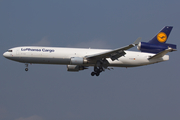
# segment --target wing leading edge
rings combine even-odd
[[[84,57],[87,59],[96,59],[97,60],[105,58],[109,58],[113,61],[119,58],[120,57],[124,56],[126,54],[124,50],[127,50],[137,45],[138,45],[138,44],[141,40],[140,36],[134,43],[124,47],[116,49],[106,52],[92,55],[86,56]]]

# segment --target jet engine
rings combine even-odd
[[[159,44],[155,44],[144,42],[139,42],[138,47],[137,45],[137,49],[141,51],[142,52],[154,53],[158,53],[165,50],[166,48],[167,50],[169,46],[170,47],[174,49],[176,49],[176,45],[172,44],[163,43]]]
[[[67,71],[76,72],[81,71],[79,70],[89,69],[85,67],[84,66],[74,65],[67,65]]]
[[[70,63],[72,65],[81,65],[87,63],[87,60],[83,58],[79,57],[72,57]]]

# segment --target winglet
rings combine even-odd
[[[134,46],[138,45],[142,38],[140,37],[138,38],[137,38],[135,42],[133,44]]]

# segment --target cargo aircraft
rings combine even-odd
[[[171,31],[173,27],[171,26],[165,26],[156,36],[149,41],[147,42],[140,42],[141,38],[138,38],[134,43],[120,48],[114,49],[91,49],[73,48],[53,47],[31,46],[24,46],[12,48],[3,54],[4,57],[11,60],[23,63],[25,63],[26,66],[25,71],[28,71],[28,64],[50,64],[67,65],[67,71],[78,71],[88,69],[88,67],[93,66],[94,68],[93,72],[91,74],[92,76],[97,75],[95,76],[99,76],[102,71],[105,71],[105,69],[111,69],[108,67],[134,67],[152,64],[169,60],[169,55],[165,55],[169,52],[176,51],[176,45],[172,44],[167,44],[166,42]],[[140,52],[134,51],[127,51],[131,48],[135,46],[137,46],[137,49],[141,51]]]

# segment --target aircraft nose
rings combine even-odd
[[[7,52],[6,52],[2,55],[5,57],[7,57]]]

